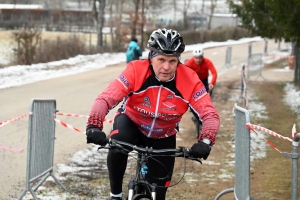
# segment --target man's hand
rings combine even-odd
[[[92,143],[97,144],[102,146],[106,145],[106,134],[97,127],[87,127],[86,132],[87,138],[86,136],[87,142],[88,143]]]
[[[209,155],[211,150],[211,146],[207,144],[202,141],[198,141],[200,142],[194,144],[191,148],[189,152],[191,156],[192,155],[195,158],[203,158],[205,161]]]
[[[215,85],[209,84],[209,89],[210,91],[213,90],[214,86]]]

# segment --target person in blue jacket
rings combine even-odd
[[[132,38],[128,46],[126,53],[126,62],[128,63],[133,60],[139,60],[139,57],[142,56],[142,52],[140,47],[139,46],[137,42],[139,41],[135,38]]]

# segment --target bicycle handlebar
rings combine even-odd
[[[120,150],[124,150],[127,148],[126,147],[136,151],[139,153],[144,153],[148,155],[158,155],[163,153],[167,153],[171,154],[170,156],[178,157],[182,157],[188,159],[199,162],[202,164],[202,162],[199,158],[195,158],[191,155],[189,153],[189,149],[185,147],[179,146],[179,148],[177,149],[154,149],[151,147],[140,147],[126,142],[120,141],[110,138],[106,138],[106,143],[107,143],[109,147],[107,147],[108,148],[115,148]],[[100,146],[99,149],[104,148],[106,148],[106,147],[107,146]]]

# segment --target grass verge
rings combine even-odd
[[[283,156],[281,153],[270,147],[265,158],[255,161],[253,170],[251,172],[251,193],[255,200],[260,200],[270,199],[275,200],[291,199],[292,163],[292,159]],[[292,126],[297,123],[297,114],[283,101],[285,92],[284,87],[286,83],[274,82],[251,82],[249,87],[254,89],[259,101],[265,105],[268,112],[268,118],[262,121],[261,118],[259,122],[264,127],[277,133],[287,137],[291,137]],[[288,141],[283,140],[266,134],[263,135],[270,141],[281,151],[291,153],[292,149],[292,144]],[[278,68],[278,65],[282,65],[282,62],[277,62],[271,67]],[[255,119],[250,122],[255,124],[258,123]]]

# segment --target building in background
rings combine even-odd
[[[239,24],[239,19],[237,15],[235,14],[213,14],[212,17],[211,25],[211,29],[214,29],[222,27],[237,27]]]

